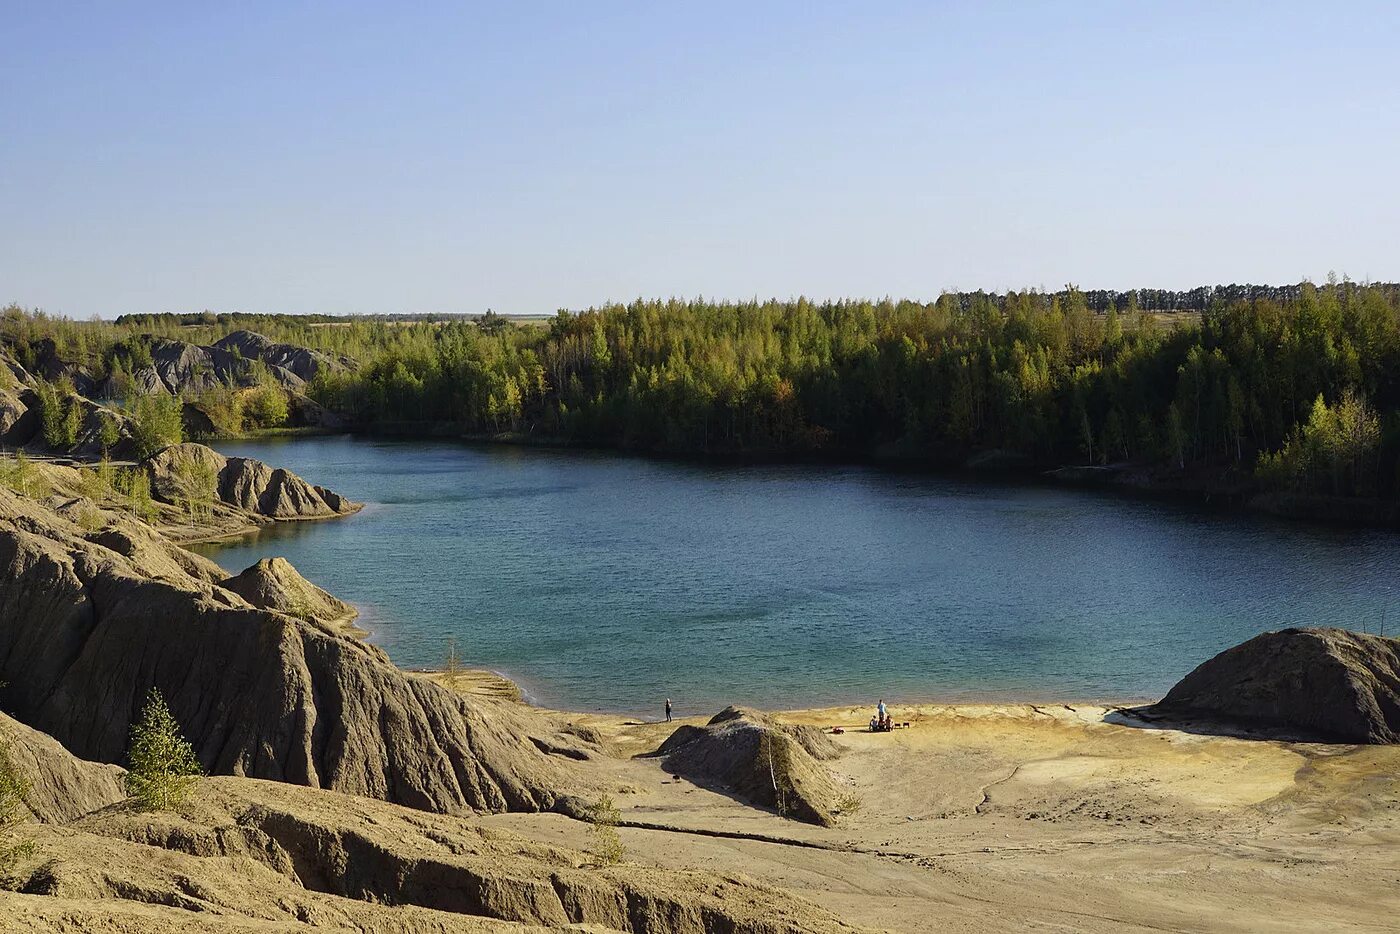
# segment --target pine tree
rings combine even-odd
[[[152,687],[140,719],[132,728],[128,755],[130,767],[125,779],[126,789],[142,810],[167,810],[178,807],[186,801],[203,772],[190,743],[181,736],[178,724],[157,689]]]
[[[27,816],[24,804],[31,784],[18,771],[9,755],[10,739],[0,733],[0,890],[12,890],[18,882],[14,872],[18,864],[33,852],[32,841],[21,839],[18,829]]]

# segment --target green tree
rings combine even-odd
[[[158,511],[152,498],[149,477],[143,468],[136,466],[126,470],[120,481],[120,490],[124,494],[128,510],[132,516],[143,521],[153,521],[158,515]]]
[[[591,851],[601,867],[611,866],[621,862],[625,857],[625,851],[617,828],[621,821],[621,814],[610,795],[604,794],[587,809],[587,818],[590,824]]]
[[[37,498],[46,495],[49,490],[49,484],[43,474],[23,451],[16,451],[13,457],[6,458],[0,457],[0,483],[23,495]]]
[[[212,513],[217,496],[218,471],[214,464],[202,457],[192,456],[179,463],[176,472],[182,505],[190,520],[192,525],[197,521],[207,520]]]
[[[41,379],[36,385],[35,390],[39,403],[42,432],[45,444],[55,450],[69,450],[76,444],[81,424],[81,414],[73,394],[62,387]]]
[[[178,725],[158,690],[152,687],[140,717],[131,730],[128,757],[130,765],[125,778],[126,790],[142,810],[169,810],[179,807],[188,799],[203,772],[191,745],[182,735]]]
[[[102,455],[104,459],[108,457],[111,449],[119,443],[121,439],[120,427],[116,418],[111,412],[103,408],[98,417],[98,438],[102,451]]]
[[[138,459],[144,459],[170,445],[180,443],[183,437],[182,414],[182,402],[177,398],[161,392],[137,397],[129,407],[132,420],[132,435]]]

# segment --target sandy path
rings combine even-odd
[[[629,792],[618,795],[631,862],[740,872],[779,885],[836,910],[849,920],[899,931],[1400,931],[1400,747],[1331,746],[1200,734],[1116,724],[1112,710],[1093,706],[964,705],[909,708],[893,712],[914,725],[889,735],[849,732],[837,739],[848,750],[833,769],[863,802],[859,811],[829,830],[788,821],[666,774],[655,759],[630,757],[653,750],[675,726],[604,716],[550,714],[596,728],[611,752],[588,766]],[[587,826],[557,815],[509,814],[486,819],[542,840],[587,847]],[[822,726],[863,724],[869,711],[845,708],[790,712],[782,718]]]

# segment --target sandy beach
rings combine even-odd
[[[902,932],[993,931],[1396,931],[1400,916],[1400,747],[1321,744],[1148,726],[1105,706],[990,704],[894,708],[894,717],[912,725],[887,735],[862,731],[871,711],[853,707],[788,711],[778,716],[788,722],[847,729],[835,738],[845,752],[830,768],[859,806],[828,829],[791,821],[666,773],[661,760],[647,756],[679,723],[645,722],[632,718],[535,710],[537,716],[593,728],[602,737],[606,754],[584,764],[600,782],[614,785],[629,862],[743,874],[818,902],[853,923]],[[557,814],[516,814],[482,819],[542,842],[588,847],[588,826]],[[488,683],[499,698],[499,683],[484,678],[464,680],[463,691]]]

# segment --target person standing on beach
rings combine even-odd
[[[665,718],[666,722],[671,722],[672,718],[672,703],[670,698],[665,699]]]

